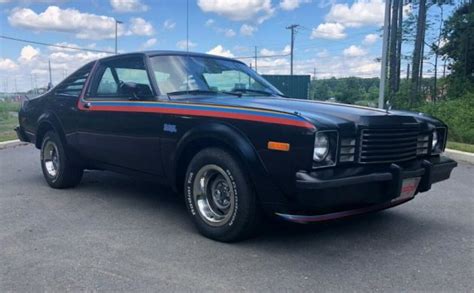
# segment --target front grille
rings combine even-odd
[[[372,163],[388,163],[405,161],[415,159],[417,154],[417,144],[419,131],[416,129],[363,129],[361,133],[359,153],[359,163],[363,163],[367,164]]]

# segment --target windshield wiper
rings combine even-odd
[[[234,93],[240,93],[238,92],[246,93],[248,92],[253,93],[257,93],[266,95],[275,96],[276,94],[274,93],[261,90],[249,89],[235,89],[231,91]]]
[[[168,96],[179,95],[184,95],[191,94],[195,95],[204,94],[214,94],[212,95],[219,94],[224,94],[238,96],[242,96],[240,95],[242,94],[238,93],[223,91],[218,91],[206,90],[197,89],[193,90],[188,90],[171,92],[167,94]]]

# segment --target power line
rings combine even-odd
[[[284,54],[266,55],[259,55],[256,57],[261,58],[272,58],[287,57],[291,55],[289,52],[288,54]],[[256,56],[255,55],[253,56],[248,56],[232,57],[235,59],[255,59]]]
[[[65,45],[54,44],[41,42],[23,39],[15,38],[7,36],[1,35],[0,34],[0,38],[3,39],[21,42],[33,44],[41,45],[60,48],[67,49],[82,51],[86,51],[99,53],[103,53],[114,54],[114,52],[102,50],[85,48],[69,46]]]

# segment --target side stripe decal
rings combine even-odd
[[[289,114],[263,110],[233,107],[180,103],[152,102],[137,102],[115,101],[92,101],[88,102],[89,108],[84,107],[84,100],[80,99],[78,105],[80,110],[97,111],[132,112],[153,113],[193,116],[208,117],[223,118],[253,121],[276,124],[300,127],[315,130],[314,125],[310,123],[303,118]]]

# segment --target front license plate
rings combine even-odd
[[[420,181],[420,177],[417,177],[413,178],[408,178],[403,180],[400,195],[395,199],[406,199],[411,198],[414,196]]]

